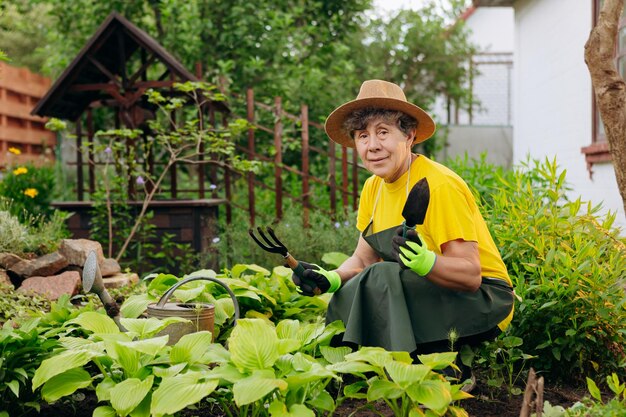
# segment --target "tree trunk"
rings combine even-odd
[[[597,104],[604,125],[618,185],[626,212],[626,84],[616,69],[615,58],[616,43],[619,19],[624,5],[624,0],[605,0],[597,23],[591,32],[585,47],[585,60],[591,76]]]

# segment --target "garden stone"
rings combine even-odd
[[[22,284],[17,290],[21,292],[33,292],[41,295],[51,300],[57,300],[61,295],[66,294],[72,296],[78,293],[81,283],[81,278],[79,273],[75,271],[67,271],[58,275],[50,276],[34,276],[24,280]]]
[[[102,264],[104,257],[102,247],[99,242],[87,239],[64,239],[61,243],[59,250],[60,253],[67,258],[69,264],[83,267],[88,254],[93,250],[96,252],[97,259],[99,264]]]
[[[23,260],[23,259],[16,255],[11,253],[0,253],[0,267],[6,269]]]
[[[5,269],[0,269],[0,285],[10,285],[12,288],[13,286],[13,285]]]
[[[7,270],[12,278],[16,277],[21,279],[36,276],[51,276],[69,265],[68,260],[58,252],[54,252],[31,260],[23,260],[15,264]]]
[[[103,278],[105,288],[118,288],[138,283],[139,279],[138,275],[135,273],[117,273],[115,275]]]
[[[121,268],[119,264],[115,259],[111,258],[105,258],[100,264],[101,275],[104,277],[112,276],[121,272]]]

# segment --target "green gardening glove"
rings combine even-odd
[[[292,280],[303,295],[310,296],[318,295],[327,292],[332,293],[338,290],[341,285],[341,279],[339,275],[336,271],[328,271],[315,264],[301,262],[299,263],[304,269],[296,272],[292,275]]]
[[[392,240],[393,251],[396,258],[401,265],[412,270],[421,276],[426,276],[433,269],[436,259],[436,254],[428,248],[422,237],[414,230],[409,230],[406,235],[406,238],[402,237],[403,232],[402,227],[397,229],[397,235]]]

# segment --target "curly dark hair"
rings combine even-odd
[[[354,111],[348,115],[344,121],[342,126],[345,131],[349,133],[350,137],[354,137],[354,132],[356,131],[365,129],[372,120],[381,119],[388,123],[393,124],[406,135],[407,135],[418,126],[418,121],[414,118],[400,111],[370,107],[366,107]]]

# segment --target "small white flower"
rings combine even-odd
[[[107,146],[104,151],[107,154],[111,154],[112,152],[112,151],[111,147]]]
[[[209,189],[213,190],[217,188],[217,185],[214,184],[210,184],[209,187]]]
[[[214,243],[216,243],[220,242],[220,238],[218,237],[216,237],[212,239],[213,244]]]
[[[338,229],[341,225],[340,224],[339,222],[335,222],[334,227]]]
[[[143,176],[138,176],[136,180],[136,183],[139,185],[143,185],[145,184],[145,180],[141,177]]]
[[[345,220],[347,221],[344,221],[344,226],[348,227],[350,225],[349,221]]]

